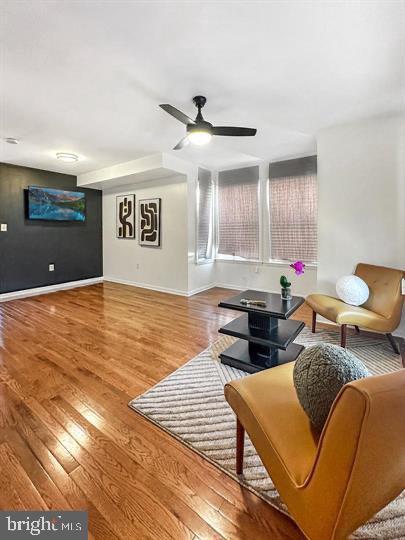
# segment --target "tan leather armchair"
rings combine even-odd
[[[334,297],[320,294],[312,294],[307,297],[306,301],[313,311],[312,322],[312,332],[316,332],[316,315],[319,314],[327,319],[341,325],[341,346],[346,348],[347,325],[353,325],[359,333],[359,327],[378,332],[385,333],[395,352],[400,353],[398,345],[391,333],[398,327],[401,319],[403,300],[401,289],[401,280],[405,275],[405,271],[389,268],[360,263],[356,267],[355,274],[366,282],[370,291],[370,295],[366,303],[358,307],[349,305]]]
[[[405,487],[405,370],[385,375],[366,378],[346,385],[337,397],[321,434],[315,433],[298,401],[292,379],[293,363],[289,363],[228,383],[225,387],[225,396],[237,417],[237,472],[241,475],[243,468],[243,450],[244,430],[246,430],[264,465],[292,516],[307,538],[314,540],[337,540],[344,539],[402,492]]]

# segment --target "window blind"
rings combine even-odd
[[[270,239],[271,259],[276,260],[302,260],[306,262],[313,263],[317,261],[317,208],[318,194],[316,156],[308,157],[270,164],[269,185],[270,219]]]
[[[210,171],[200,168],[198,169],[197,204],[197,261],[212,260],[213,238],[213,189],[212,176]]]
[[[255,260],[259,258],[259,201],[258,197],[259,175],[259,166],[223,171],[218,174],[218,256],[229,256]]]

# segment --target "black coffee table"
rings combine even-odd
[[[252,290],[248,290],[219,303],[219,307],[241,311],[246,313],[218,330],[220,332],[240,339],[219,355],[221,362],[247,372],[253,373],[295,360],[305,347],[292,342],[305,326],[304,322],[288,319],[304,302],[303,297],[294,297],[290,300],[282,300],[280,294],[260,292]],[[244,305],[240,303],[240,299],[266,300],[266,307]]]

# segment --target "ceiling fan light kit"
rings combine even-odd
[[[191,143],[197,145],[202,145],[206,144],[211,140],[212,136],[212,134],[207,130],[191,130],[193,131],[189,131],[188,138]]]
[[[187,134],[184,138],[180,140],[174,148],[174,150],[179,150],[191,142],[192,144],[201,145],[208,143],[211,139],[213,135],[222,136],[252,136],[256,135],[257,130],[252,128],[224,126],[214,126],[210,123],[204,120],[201,111],[207,100],[205,96],[194,96],[193,101],[198,110],[195,121],[174,107],[168,104],[160,104],[159,106],[169,114],[181,122],[186,125]]]

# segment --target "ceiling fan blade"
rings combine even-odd
[[[160,104],[159,106],[165,111],[169,114],[171,115],[181,122],[186,125],[189,124],[195,124],[195,121],[190,118],[186,115],[174,107],[169,104]]]
[[[188,135],[187,135],[179,141],[173,149],[174,150],[178,150],[183,148],[183,147],[188,145],[189,143]]]
[[[253,128],[235,127],[220,126],[216,126],[212,128],[212,135],[229,136],[252,136],[256,135],[257,130]]]

